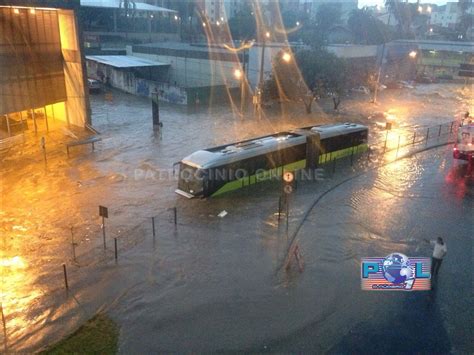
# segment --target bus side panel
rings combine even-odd
[[[222,167],[230,172],[230,179],[227,179],[224,184],[218,184],[214,183],[212,190],[212,196],[216,196],[253,184],[268,180],[282,175],[284,170],[293,170],[305,168],[305,160],[306,144],[302,144],[261,155],[235,162],[224,167]],[[244,176],[235,176],[235,172],[240,169],[245,172]]]

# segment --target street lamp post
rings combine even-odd
[[[243,72],[239,69],[235,69],[234,72],[234,77],[239,81],[240,87],[240,103],[241,107],[240,109],[242,116],[244,113],[244,103],[245,99],[244,94],[244,87],[245,69],[245,65],[243,68]]]

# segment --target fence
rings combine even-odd
[[[354,148],[349,156],[342,157],[330,156],[321,166],[326,172],[337,173],[345,161],[344,167],[349,166],[356,169],[362,169],[366,167],[368,162],[383,164],[385,157],[393,159],[398,157],[401,149],[411,148],[418,149],[426,147],[430,144],[448,140],[454,135],[457,122],[453,121],[435,126],[420,128],[410,131],[395,131],[389,130],[382,132],[383,136],[372,137],[368,149],[361,154]],[[122,251],[127,249],[148,237],[155,239],[160,232],[157,228],[157,223],[164,221],[178,228],[178,208],[174,206],[169,208],[164,208],[158,213],[148,217],[139,218],[139,223],[127,230],[121,230],[113,235],[105,232],[107,227],[102,225],[103,249],[110,253],[103,253],[98,245],[93,251],[89,250],[81,255],[77,254],[77,245],[74,239],[74,232],[71,228],[71,259],[77,265],[84,266],[112,259],[118,260]],[[278,225],[282,221],[286,221],[286,228],[288,232],[288,211],[287,200],[284,195],[279,197],[278,204]],[[293,186],[298,188],[298,173]],[[391,152],[392,156],[388,157]]]
[[[70,233],[70,238],[66,238],[66,249],[70,259],[53,267],[56,271],[49,277],[54,277],[56,287],[56,291],[62,289],[69,290],[79,287],[74,278],[75,273],[69,271],[73,267],[93,267],[98,263],[113,261],[119,263],[124,252],[145,239],[156,240],[163,231],[158,226],[165,224],[170,228],[179,229],[182,224],[190,227],[188,221],[180,223],[180,211],[176,205],[168,208],[163,208],[155,213],[135,219],[135,223],[132,227],[110,232],[108,228],[108,218],[103,219],[104,223],[94,227],[91,233],[94,238],[94,246],[83,246],[77,243],[78,232],[72,227],[65,227],[65,231]],[[366,168],[368,163],[383,164],[388,154],[392,154],[391,159],[398,157],[401,149],[423,149],[431,143],[446,142],[453,138],[457,127],[454,121],[435,126],[410,130],[381,132],[375,137],[371,138],[368,150],[361,153],[354,149],[349,156],[343,158],[331,157],[321,166],[327,171],[331,171],[334,175],[342,166],[342,162],[346,161],[345,167],[351,166],[353,170]],[[285,223],[288,235],[290,209],[285,204],[287,200],[280,197],[278,201],[278,214],[274,214],[278,221],[278,225]],[[298,247],[294,238],[289,240],[287,256],[284,265],[288,266],[293,256],[298,262],[298,267],[302,270]],[[3,319],[3,325],[6,339],[8,326]],[[297,180],[294,188],[298,187]],[[7,347],[5,339],[5,349]]]
[[[25,138],[23,134],[17,134],[19,135],[14,135],[14,136],[3,139],[0,140],[0,152],[7,150],[11,148],[17,144],[23,143],[25,142]]]
[[[337,164],[338,159],[340,161],[349,159],[350,165],[353,169],[362,171],[372,163],[372,168],[377,168],[388,162],[395,160],[400,157],[400,152],[403,148],[406,153],[420,151],[426,148],[451,142],[455,136],[457,128],[457,121],[451,121],[440,125],[421,128],[409,131],[396,131],[386,130],[383,136],[371,139],[369,147],[365,153],[359,154],[356,149],[353,149],[349,157],[329,159],[322,164],[321,166],[324,171],[331,171],[334,175],[341,164]],[[300,228],[309,212],[325,193],[322,194],[313,204],[301,219],[291,238],[289,236],[288,215],[285,216],[286,222],[286,234],[289,241],[284,259],[277,268],[277,272],[289,268],[294,257],[298,263],[298,268],[302,271],[301,263],[298,245],[296,237]],[[278,223],[282,220],[281,215],[288,214],[290,210],[287,204],[288,199],[280,197],[278,201]],[[298,173],[295,176],[295,187],[298,187]],[[338,186],[342,183],[338,183],[333,188]],[[326,193],[332,189],[330,188]]]

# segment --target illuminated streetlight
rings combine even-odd
[[[270,32],[267,31],[265,34],[266,39],[267,38],[270,38]]]
[[[427,12],[430,13],[432,12],[432,10],[431,6],[428,6],[427,8]]]
[[[433,28],[431,28],[429,30],[431,34],[433,32]]]
[[[220,22],[218,21],[216,21],[216,25],[219,26],[220,26]]]
[[[296,26],[300,26],[300,22],[298,20],[296,23]]]
[[[238,80],[242,80],[241,79],[243,75],[242,71],[239,69],[235,69],[233,75],[234,73],[234,77]]]
[[[206,27],[206,23],[203,22],[202,25],[204,27]]]
[[[286,62],[288,62],[286,63],[290,62],[291,58],[291,55],[287,52],[286,52],[282,55],[282,59]]]
[[[175,20],[178,20],[178,16],[176,14],[174,17]]]
[[[416,51],[412,51],[409,53],[409,57],[414,59],[415,58],[417,57],[417,53]]]
[[[418,6],[418,12],[421,13],[423,12],[423,7],[422,6]]]

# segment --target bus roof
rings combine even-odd
[[[283,132],[234,143],[197,151],[184,158],[181,162],[196,168],[210,168],[234,161],[252,157],[257,154],[264,154],[272,151],[277,148],[283,148],[306,143],[306,138],[303,132],[314,132],[320,134],[321,139],[329,138],[335,136],[364,130],[368,130],[366,126],[360,124],[346,123],[340,123],[338,124],[322,125],[305,127],[289,132]]]

